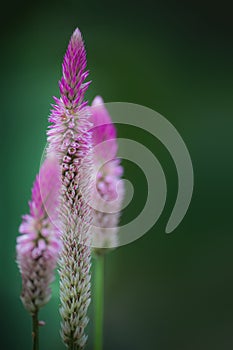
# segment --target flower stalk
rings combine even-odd
[[[95,268],[94,275],[95,273],[94,284],[94,323],[95,327],[94,334],[94,350],[102,350],[103,348],[103,331],[104,309],[104,260],[105,256],[101,254],[95,256]]]
[[[94,295],[94,350],[103,350],[103,345],[104,294],[104,265],[105,253],[111,249],[117,247],[118,243],[118,230],[119,220],[124,193],[124,188],[121,179],[123,169],[117,156],[117,152],[118,146],[116,136],[116,129],[106,108],[101,97],[97,96],[92,103],[92,112],[93,130],[92,134],[93,140],[93,158],[96,176],[96,190],[94,193],[94,217],[92,230],[93,238],[92,242],[93,246],[93,254],[95,258]]]
[[[33,350],[39,350],[39,328],[38,315],[38,311],[34,311],[36,312],[32,315],[32,338],[33,346]]]
[[[23,221],[19,229],[20,235],[17,239],[16,251],[17,253],[17,262],[22,278],[22,286],[21,299],[25,308],[32,317],[32,326],[33,350],[39,350],[39,330],[38,315],[40,308],[48,302],[51,296],[50,284],[54,279],[54,271],[57,261],[60,248],[60,244],[59,233],[53,222],[56,212],[56,208],[58,204],[58,195],[59,183],[57,175],[57,171],[55,158],[50,155],[43,164],[33,186],[32,193],[32,199],[29,203],[30,213],[23,216]]]
[[[87,339],[85,331],[88,321],[87,311],[90,303],[90,278],[91,254],[89,229],[92,220],[91,209],[88,204],[91,192],[92,161],[91,150],[92,146],[90,128],[91,128],[90,115],[83,98],[90,82],[84,82],[88,75],[86,68],[86,53],[80,30],[76,29],[71,38],[64,59],[62,67],[62,77],[59,83],[61,98],[54,98],[55,102],[49,120],[51,124],[48,131],[48,153],[52,152],[56,154],[59,163],[62,186],[60,195],[61,203],[59,210],[61,238],[63,243],[59,261],[60,291],[60,299],[61,303],[60,312],[62,320],[61,325],[61,335],[64,343],[69,349],[82,350],[85,346]]]

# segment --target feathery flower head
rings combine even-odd
[[[55,152],[59,162],[62,186],[61,191],[60,220],[60,228],[63,245],[59,261],[60,291],[61,306],[60,311],[62,320],[61,333],[64,343],[70,348],[84,349],[86,341],[85,328],[88,322],[87,311],[90,301],[90,277],[91,257],[89,229],[92,220],[91,209],[88,204],[91,193],[92,160],[91,153],[92,143],[90,130],[92,125],[90,121],[90,112],[84,99],[84,94],[91,82],[84,82],[88,75],[86,68],[86,52],[80,31],[76,29],[71,38],[62,64],[63,73],[59,86],[61,95],[60,99],[54,98],[56,103],[53,107],[49,120],[51,124],[48,131],[48,153]]]
[[[87,77],[89,73],[86,69],[86,54],[84,45],[81,34],[78,27],[74,32],[70,40],[64,59],[62,66],[62,71],[63,75],[59,83],[59,87],[61,96],[61,99],[54,98],[58,105],[63,107],[69,110],[75,111],[83,107],[83,101],[84,95],[90,84],[90,82],[83,83]],[[51,122],[53,122],[53,117],[57,118],[56,108],[55,108],[50,119]]]
[[[100,253],[101,252],[99,248],[112,248],[117,246],[118,240],[117,236],[119,219],[124,193],[124,189],[122,181],[120,181],[123,173],[123,169],[117,156],[117,150],[118,150],[116,129],[107,110],[101,97],[97,96],[92,103],[92,118],[93,126],[92,133],[94,150],[93,151],[93,156],[95,171],[97,175],[96,182],[96,189],[97,187],[93,227],[93,246],[97,248],[96,251]],[[102,200],[99,200],[99,195]]]
[[[80,194],[79,187],[81,191],[79,182],[86,183],[90,179],[81,175],[86,167],[90,167],[91,160],[89,155],[91,147],[91,136],[90,129],[92,124],[90,122],[90,113],[86,105],[88,103],[83,101],[84,95],[90,83],[91,82],[83,83],[89,74],[86,70],[86,56],[84,44],[79,29],[76,29],[71,37],[64,59],[62,67],[63,75],[59,83],[60,91],[61,95],[60,99],[54,98],[55,102],[49,120],[51,124],[47,133],[49,146],[48,152],[54,152],[58,158],[59,163],[62,168],[62,190],[65,194],[67,198],[67,202],[72,210],[77,211],[77,203],[74,203]],[[88,196],[88,191],[85,191],[87,186],[83,185],[82,191]],[[85,164],[81,163],[85,157]]]
[[[56,264],[60,247],[60,244],[58,231],[51,221],[44,205],[44,200],[46,197],[46,202],[51,209],[51,215],[53,207],[54,216],[58,203],[58,198],[59,180],[55,158],[51,156],[46,159],[41,168],[40,172],[37,176],[32,189],[32,200],[29,202],[30,214],[24,215],[22,224],[20,226],[19,231],[21,234],[17,239],[17,244],[16,248],[17,254],[17,261],[22,277],[22,291],[21,298],[24,305],[28,312],[33,314],[41,307],[47,303],[51,295],[50,284],[54,278],[54,271]]]

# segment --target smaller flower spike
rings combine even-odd
[[[58,203],[58,193],[53,190],[59,188],[59,184],[58,171],[55,158],[51,155],[44,161],[39,173],[36,177],[32,191],[32,200],[29,202],[30,214],[24,215],[22,224],[20,226],[19,231],[21,234],[17,239],[17,244],[16,248],[17,254],[17,263],[22,276],[22,290],[21,299],[27,311],[32,315],[36,314],[40,308],[48,302],[51,295],[50,284],[54,278],[54,272],[60,248],[60,244],[58,231],[48,215],[46,209],[48,208],[51,215],[55,217],[55,213]]]
[[[123,182],[120,181],[123,173],[123,169],[117,156],[117,151],[118,149],[116,129],[107,110],[101,97],[97,96],[92,103],[92,123],[93,121],[92,137],[94,150],[93,151],[93,156],[95,171],[97,175],[96,182],[96,190],[94,198],[94,209],[95,207],[93,226],[93,247],[95,247],[95,252],[99,254],[103,252],[103,248],[115,248],[118,244],[118,238],[117,236],[119,220],[124,194]]]

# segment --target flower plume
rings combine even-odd
[[[117,156],[117,152],[118,148],[117,141],[116,129],[107,110],[101,97],[97,96],[92,103],[92,114],[93,130],[92,128],[94,150],[93,151],[93,156],[95,171],[97,175],[96,182],[96,195],[94,207],[95,206],[93,226],[93,244],[97,253],[103,252],[102,248],[112,248],[118,246],[118,239],[117,235],[119,219],[124,195],[123,181],[120,181],[123,173],[123,169]]]
[[[19,229],[21,234],[17,239],[17,261],[22,277],[22,290],[21,299],[27,311],[32,315],[36,313],[41,307],[47,303],[51,295],[50,284],[54,278],[54,271],[56,264],[60,247],[59,236],[58,231],[51,221],[44,204],[44,199],[46,196],[46,203],[50,209],[50,213],[55,216],[58,203],[58,192],[53,190],[59,188],[59,181],[55,158],[51,156],[46,159],[41,168],[40,172],[37,176],[32,189],[32,198],[29,203],[30,213],[23,216],[23,221]]]
[[[92,161],[91,152],[90,114],[84,100],[84,94],[91,82],[84,82],[88,75],[86,68],[86,54],[80,31],[76,29],[71,38],[65,55],[62,70],[63,74],[59,86],[61,95],[60,99],[54,98],[56,103],[53,107],[49,121],[52,123],[48,131],[48,153],[55,152],[59,161],[62,186],[61,190],[60,223],[61,237],[63,245],[59,261],[60,289],[62,327],[61,332],[64,343],[71,349],[83,349],[86,342],[85,328],[88,322],[87,311],[90,301],[90,268],[91,264],[89,228],[92,219],[91,212],[88,202],[91,190]]]

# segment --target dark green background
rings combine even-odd
[[[166,349],[193,350],[228,350],[233,348],[233,252],[232,207],[232,132],[233,128],[232,75],[232,2],[194,1],[169,1],[149,2],[145,0],[139,6],[134,2],[55,1],[41,2],[8,1],[1,9],[1,75],[2,159],[1,163],[2,189],[0,260],[1,275],[0,302],[0,349],[30,349],[30,319],[20,303],[20,277],[15,261],[15,241],[22,214],[28,211],[27,203],[46,140],[45,131],[53,94],[58,96],[57,82],[61,75],[61,63],[70,35],[77,25],[81,28],[86,44],[90,77],[93,82],[86,97],[91,101],[96,94],[101,94],[106,102],[119,101],[138,103],[154,109],[166,117],[180,132],[190,152],[194,167],[195,185],[192,203],[182,223],[171,235],[164,234],[166,224],[174,203],[177,190],[177,181],[175,167],[165,148],[146,133],[118,127],[118,135],[124,137],[132,137],[148,146],[158,157],[167,177],[168,187],[168,198],[163,214],[150,232],[134,243],[120,248],[108,255],[106,261],[105,318],[105,349],[113,350]],[[64,348],[59,338],[58,288],[55,283],[53,298],[40,314],[47,324],[41,331],[41,349],[59,350]],[[133,164],[125,162],[125,176],[135,182],[136,192],[135,201],[123,214],[123,221],[138,214],[145,199],[146,184],[144,176]],[[89,326],[89,341],[87,349],[93,349],[92,320]]]

